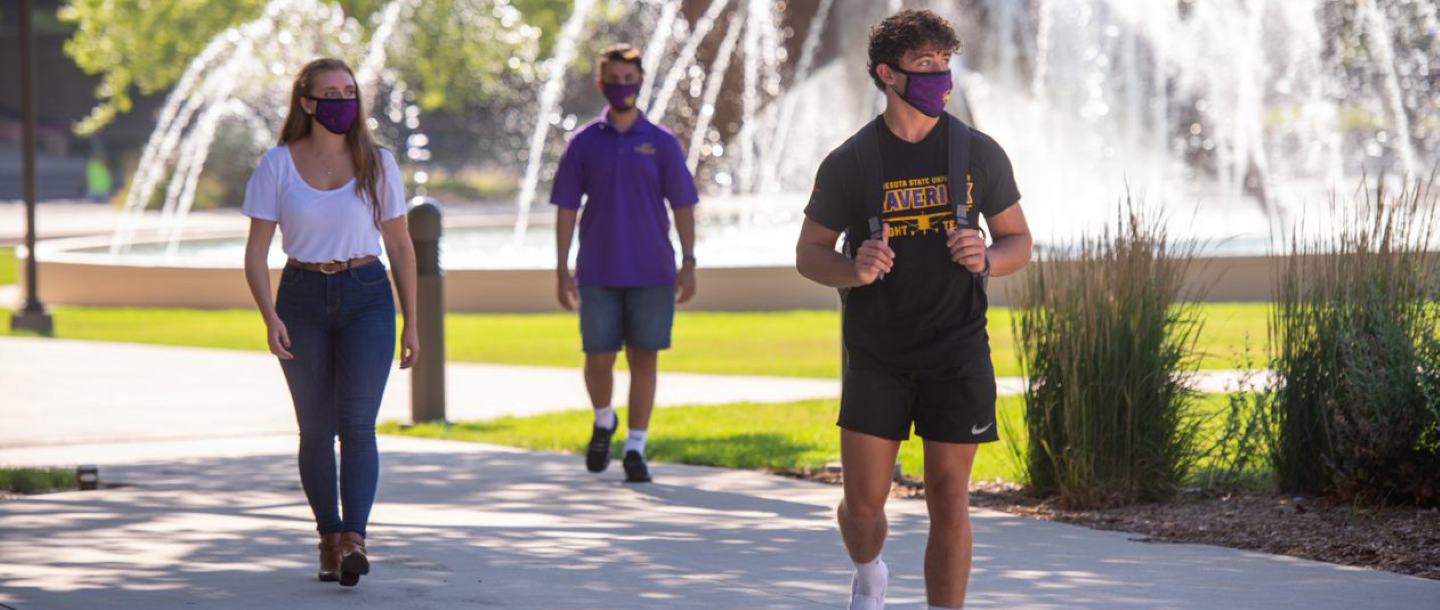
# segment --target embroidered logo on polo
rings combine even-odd
[[[884,198],[882,209],[882,218],[889,226],[890,238],[898,238],[936,234],[943,235],[956,225],[955,215],[951,203],[948,176],[941,175],[924,178],[890,181],[883,184]],[[973,206],[973,179],[967,175],[966,188],[966,207],[967,213]]]
[[[645,142],[636,146],[634,150],[642,154],[649,155],[653,155],[657,153],[657,149],[650,142]]]

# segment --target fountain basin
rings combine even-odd
[[[232,263],[176,258],[108,255],[108,238],[75,238],[42,242],[38,247],[41,299],[48,304],[69,305],[197,308],[202,309],[253,308],[237,255]],[[802,278],[790,263],[765,265],[701,266],[697,271],[698,295],[680,309],[691,311],[773,311],[838,308],[837,292]],[[562,311],[555,299],[555,277],[553,267],[501,269],[463,268],[445,270],[445,310],[460,313],[538,313]],[[1210,286],[1204,300],[1214,302],[1260,302],[1273,300],[1272,278],[1278,259],[1270,256],[1215,256],[1196,259],[1187,282],[1191,287]],[[1013,303],[1011,286],[1020,285],[1026,271],[990,281],[990,304],[1007,307]],[[191,236],[187,241],[241,240],[244,234],[229,233]],[[272,260],[272,286],[277,285],[283,258]],[[139,246],[161,247],[157,243],[140,241]]]
[[[217,309],[254,307],[237,255],[229,258],[229,263],[203,257],[191,258],[108,254],[109,237],[88,237],[45,241],[38,245],[41,300],[49,304]],[[682,309],[697,311],[769,311],[803,309],[834,309],[839,304],[835,291],[802,278],[791,264],[702,267],[697,270],[698,295]],[[472,313],[533,313],[562,311],[555,298],[555,272],[553,267],[533,266],[529,268],[461,268],[444,270],[446,311]],[[196,234],[186,238],[186,243],[243,242],[244,234],[230,233]],[[272,286],[277,286],[284,255],[271,258]],[[164,249],[162,242],[137,240],[137,249]]]

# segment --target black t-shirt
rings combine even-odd
[[[920,143],[909,143],[894,135],[880,119],[878,135],[885,201],[881,207],[861,205],[867,191],[852,139],[830,153],[821,165],[805,215],[811,220],[836,232],[867,223],[866,210],[879,209],[890,230],[889,244],[896,254],[893,269],[878,281],[849,291],[844,305],[844,341],[851,367],[910,371],[960,368],[981,353],[988,358],[987,301],[981,279],[950,259],[946,232],[956,225],[948,174],[948,118],[944,117]],[[976,212],[993,217],[1020,200],[1009,159],[993,138],[972,129],[968,184],[954,196],[965,197],[970,226],[978,226]]]

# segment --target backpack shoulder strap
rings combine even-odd
[[[865,218],[878,217],[882,208],[884,174],[879,143],[879,123],[882,119],[877,117],[860,130],[855,136],[855,150],[859,166],[864,197],[863,208]]]
[[[962,229],[971,228],[979,229],[979,209],[967,210],[966,205],[969,198],[970,155],[973,136],[972,129],[961,120],[947,113],[946,117],[949,122],[948,145],[948,155],[949,169],[948,173],[949,191],[951,202],[954,207],[957,227]],[[988,289],[988,277],[980,279],[979,289],[983,292]]]
[[[883,118],[877,117],[851,136],[850,143],[855,154],[859,172],[853,178],[859,181],[857,209],[852,212],[851,220],[844,234],[845,254],[853,259],[861,243],[874,237],[881,231],[880,215],[884,196],[883,187],[884,175],[879,147],[878,122]],[[842,311],[850,289],[839,289]]]
[[[852,256],[858,245],[867,239],[877,238],[874,234],[880,230],[880,218],[884,196],[883,189],[884,174],[880,151],[878,129],[881,118],[877,117],[852,136],[853,145],[859,169],[860,190],[860,208],[855,220],[851,225],[847,242]]]
[[[971,128],[955,116],[945,113],[945,117],[948,122],[948,186],[951,202],[955,209],[956,218],[960,228],[978,227],[978,216],[972,218],[966,207],[968,196],[968,185],[972,136]]]

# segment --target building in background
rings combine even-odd
[[[40,200],[63,200],[105,199],[123,184],[154,124],[154,116],[165,94],[135,95],[133,108],[92,136],[78,136],[72,131],[75,123],[88,115],[95,102],[95,90],[101,79],[84,73],[64,51],[65,42],[73,32],[73,25],[60,21],[57,16],[62,0],[33,0],[37,163],[37,195]],[[22,198],[18,14],[13,3],[0,4],[0,202]],[[106,197],[98,197],[102,186]]]

